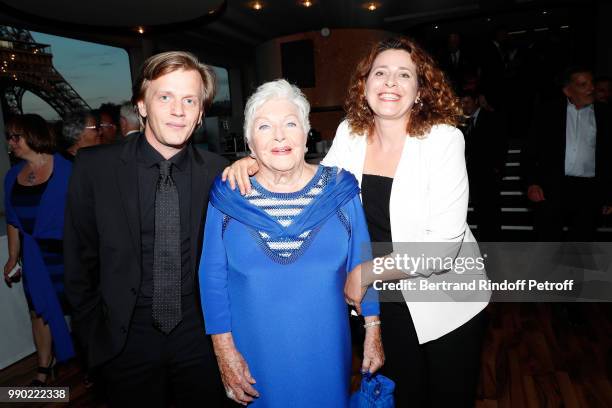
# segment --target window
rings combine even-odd
[[[101,104],[110,102],[116,104],[120,103],[131,98],[131,81],[129,59],[126,51],[120,48],[30,31],[31,36],[36,43],[51,45],[43,51],[52,55],[52,64],[56,71],[65,79],[67,86],[63,86],[62,93],[67,94],[73,89],[89,108],[94,109],[98,108]],[[36,113],[48,120],[60,120],[60,114],[56,111],[44,100],[44,96],[39,94],[33,88],[33,93],[25,92],[22,101],[22,109],[24,113]]]
[[[231,105],[228,70],[224,68],[210,65],[212,68],[216,75],[217,83],[216,94],[209,112],[205,113],[207,117],[218,116],[231,116]]]

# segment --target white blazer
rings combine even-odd
[[[469,191],[464,152],[465,144],[461,131],[449,125],[435,125],[424,138],[407,137],[393,182],[390,200],[390,219],[393,242],[456,242],[459,249],[463,242],[474,244],[464,245],[467,251],[477,251],[466,255],[480,256],[477,245],[466,221]],[[479,301],[406,302],[411,314],[420,344],[439,338],[464,324],[486,307],[490,294],[483,296],[481,291]],[[367,138],[362,135],[352,135],[346,119],[338,127],[332,147],[322,162],[325,166],[337,166],[353,173],[361,185],[365,159]],[[432,274],[444,271],[419,271],[431,281],[452,280],[452,273]],[[432,299],[451,299],[443,292],[432,293]],[[406,291],[402,293],[406,300],[410,300],[411,293]],[[481,269],[482,278],[486,278],[485,272]]]

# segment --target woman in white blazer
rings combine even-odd
[[[431,57],[412,41],[405,38],[393,38],[377,43],[358,65],[354,74],[346,103],[347,118],[338,128],[332,148],[324,160],[325,165],[337,165],[352,172],[360,182],[365,212],[373,242],[416,243],[419,252],[407,254],[418,258],[422,251],[444,258],[448,256],[477,258],[481,255],[466,221],[469,190],[465,163],[463,134],[455,127],[462,115],[457,99]],[[463,293],[461,301],[455,301],[443,291],[427,293],[432,302],[411,301],[412,291],[404,291],[405,303],[381,303],[381,315],[383,342],[387,358],[383,372],[396,382],[396,402],[398,407],[473,407],[480,366],[480,353],[486,320],[482,311],[488,303],[489,292]],[[368,285],[375,279],[400,279],[402,274],[390,272],[379,276],[355,272],[348,278],[346,292],[349,301],[358,302],[363,292],[359,287]],[[460,281],[466,275],[432,266],[415,271],[412,280],[444,281]],[[483,275],[475,278],[486,278],[484,270],[475,268],[468,273]]]
[[[439,257],[480,257],[475,240],[467,224],[468,183],[464,154],[464,138],[456,126],[462,113],[457,100],[446,80],[429,55],[411,40],[399,37],[378,42],[358,65],[353,77],[345,106],[348,116],[339,126],[331,149],[323,161],[324,165],[341,167],[353,173],[359,182],[370,235],[373,242],[414,243],[437,243],[429,245]],[[463,293],[459,302],[443,291],[429,292],[427,302],[412,300],[413,292],[404,291],[404,302],[381,302],[382,333],[386,359],[382,372],[396,382],[396,407],[473,407],[480,365],[480,351],[486,325],[483,311],[489,300],[489,293]],[[348,302],[358,305],[367,286],[375,279],[386,280],[406,279],[404,272],[388,270],[379,275],[356,271],[349,276],[345,290]],[[249,189],[247,172],[255,172],[249,159],[243,159],[223,173],[244,192]],[[410,280],[451,281],[466,276],[451,270],[437,270],[434,266],[417,270]],[[468,271],[486,278],[484,269]],[[392,249],[378,254],[375,246],[375,256],[386,256]],[[419,257],[424,247],[418,244],[419,252],[411,255]]]

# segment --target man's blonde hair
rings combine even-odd
[[[144,100],[145,94],[150,82],[164,75],[178,70],[195,71],[200,74],[203,84],[203,92],[201,97],[202,107],[205,112],[211,105],[215,95],[216,85],[216,80],[214,72],[211,67],[200,62],[196,56],[191,53],[182,51],[170,51],[157,54],[150,57],[145,61],[141,69],[140,74],[133,86],[133,90],[132,103],[136,106],[138,102]]]

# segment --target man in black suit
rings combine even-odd
[[[543,104],[535,116],[527,153],[526,174],[528,189],[528,197],[534,204],[536,212],[536,228],[541,241],[562,241],[564,225],[568,227],[567,241],[593,241],[597,222],[602,213],[606,214],[610,205],[612,188],[611,180],[612,154],[610,147],[612,132],[609,107],[594,102],[594,90],[592,73],[587,68],[573,67],[566,70],[561,77],[561,87],[565,97]]]
[[[606,104],[610,104],[611,100],[612,90],[612,77],[602,76],[595,79],[594,85],[595,101],[601,103]]]
[[[468,173],[470,189],[470,202],[475,211],[473,219],[477,225],[476,234],[479,241],[497,241],[500,236],[500,184],[507,151],[507,134],[499,113],[486,110],[480,106],[480,94],[475,91],[466,91],[461,94],[462,107],[467,118],[462,129],[465,137],[466,162]]]
[[[440,66],[446,74],[456,91],[463,85],[464,80],[464,76],[468,73],[476,70],[471,58],[461,44],[461,37],[459,33],[452,33],[448,36],[446,49],[438,56]]]
[[[141,75],[134,86],[133,99],[144,124],[143,135],[120,144],[101,146],[79,152],[69,187],[64,238],[66,294],[73,308],[73,330],[87,351],[90,367],[99,367],[106,384],[111,406],[135,406],[162,407],[173,401],[176,406],[223,406],[226,401],[212,348],[206,336],[200,307],[197,273],[209,186],[227,162],[220,157],[196,148],[189,142],[193,132],[202,122],[204,111],[211,103],[214,95],[215,79],[212,70],[191,54],[183,52],[168,52],[153,56],[144,63]]]
[[[506,97],[509,91],[508,86],[508,81],[510,74],[511,63],[515,55],[515,51],[510,44],[510,39],[505,27],[499,27],[494,30],[492,38],[480,47],[479,62],[481,77],[481,90],[487,101],[488,105],[499,111],[507,107]]]

